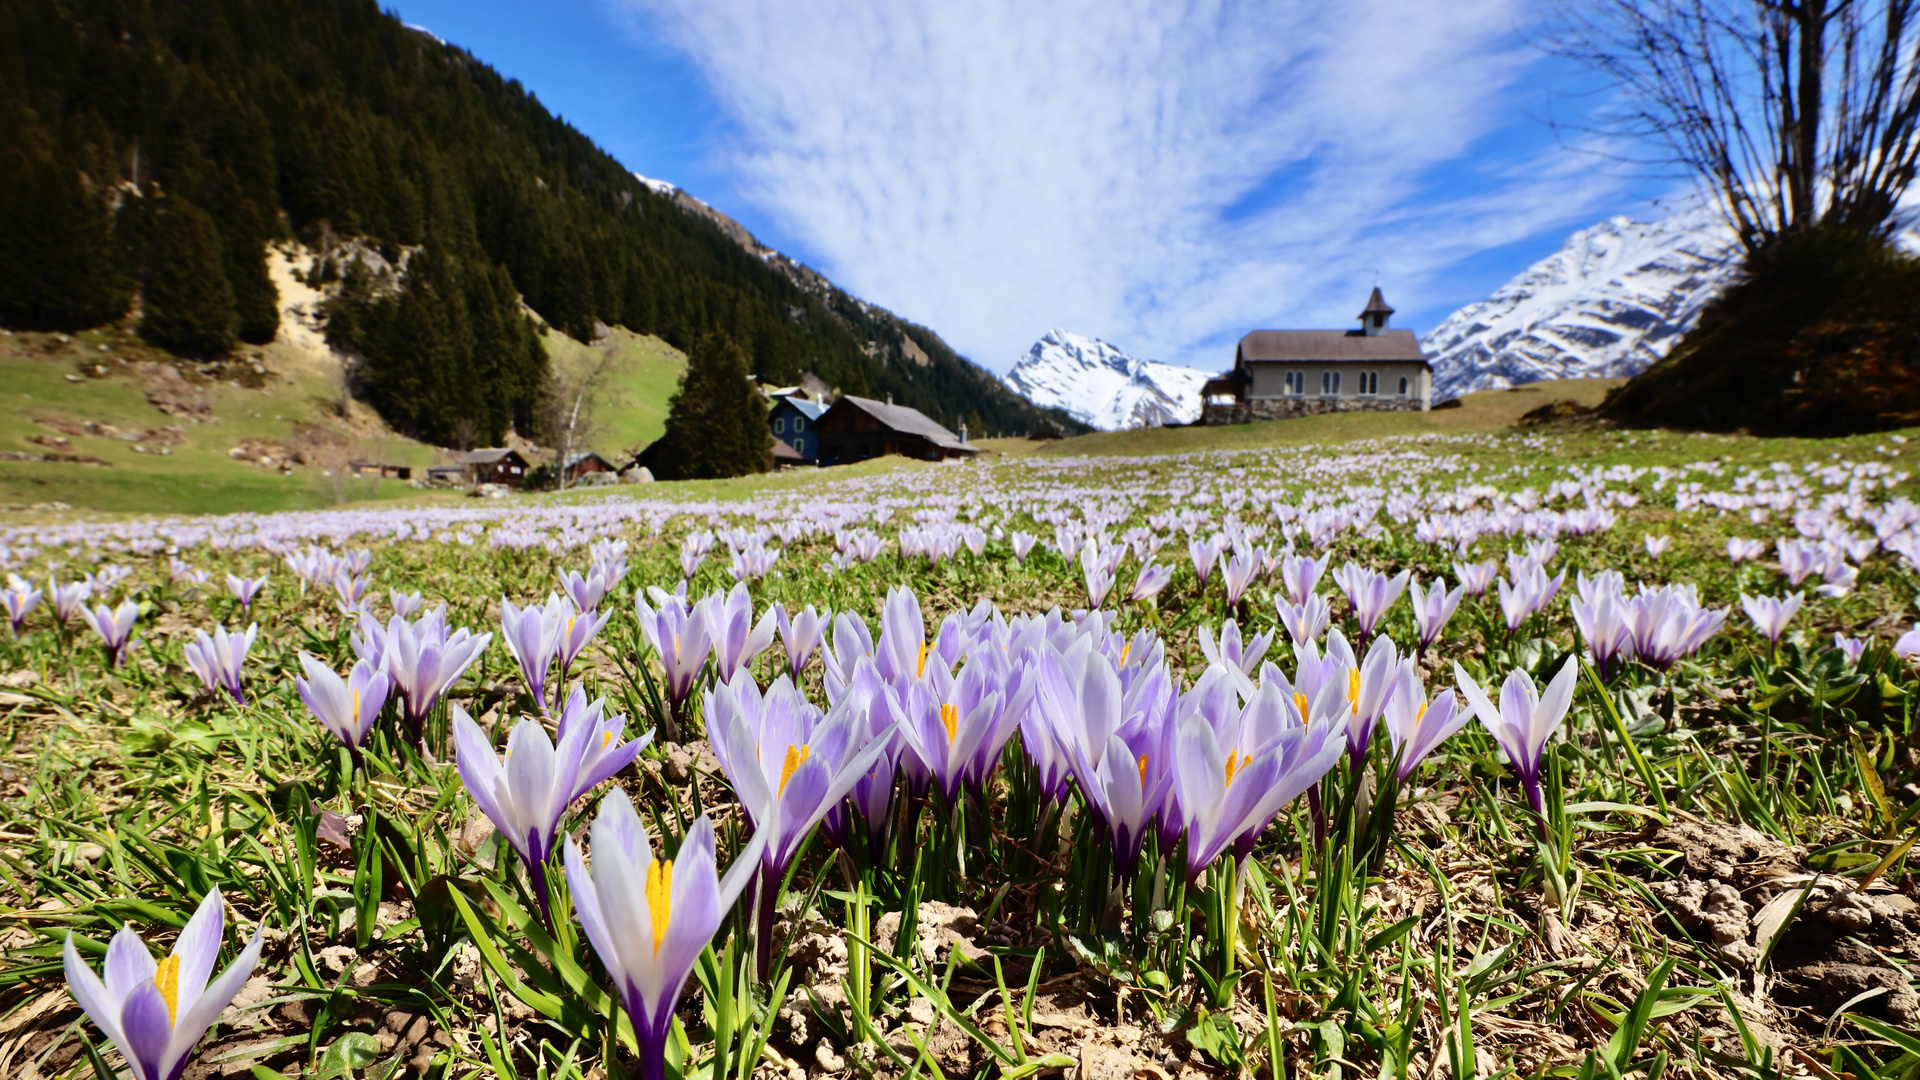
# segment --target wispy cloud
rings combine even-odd
[[[1516,95],[1538,63],[1514,31],[1531,6],[1522,0],[1363,0],[1335,5],[1197,0],[1185,4],[1128,0],[889,2],[881,0],[611,0],[649,35],[663,35],[697,65],[736,128],[724,154],[738,192],[823,270],[857,294],[933,326],[975,359],[1001,370],[1051,325],[1103,336],[1138,354],[1213,368],[1224,366],[1220,344],[1257,325],[1345,325],[1376,274],[1404,311],[1450,296],[1449,269],[1469,254],[1584,221],[1619,185],[1551,150],[1551,138],[1495,138],[1526,121]]]

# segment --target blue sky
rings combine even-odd
[[[1540,118],[1593,104],[1580,75],[1526,45],[1536,5],[1517,0],[1357,0],[1334,4],[1143,0],[891,0],[398,0],[397,13],[497,67],[635,171],[675,183],[740,220],[765,242],[821,270],[851,292],[932,327],[972,359],[1001,372],[1051,326],[1104,338],[1136,355],[1217,370],[1230,364],[1232,342],[1253,327],[1346,326],[1377,279],[1405,325],[1422,332],[1559,246],[1570,232],[1614,213],[1655,217],[1647,198],[1668,185],[1629,178],[1568,147]]]

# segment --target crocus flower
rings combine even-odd
[[[619,714],[607,716],[608,700],[602,696],[589,703],[582,688],[576,687],[571,691],[557,722],[558,746],[567,746],[570,734],[578,727],[587,732],[569,803],[582,797],[602,782],[616,775],[634,760],[641,751],[652,742],[655,734],[652,729],[634,739],[622,741],[627,716]]]
[[[1754,560],[1764,555],[1766,545],[1762,540],[1730,537],[1726,543],[1726,551],[1730,560],[1736,563]]]
[[[227,578],[227,585],[231,594],[241,603],[243,615],[250,613],[250,605],[256,597],[264,588],[268,582],[270,575],[263,575],[258,578],[248,578],[228,573]]]
[[[1142,566],[1128,595],[1129,602],[1140,602],[1150,600],[1163,590],[1171,580],[1173,572],[1171,568],[1158,566],[1156,562],[1148,561]]]
[[[7,589],[0,591],[0,603],[4,604],[13,634],[17,637],[27,616],[43,597],[43,593],[18,575],[9,573]]]
[[[1473,713],[1458,709],[1456,695],[1451,691],[1442,691],[1429,702],[1417,674],[1409,667],[1400,669],[1394,689],[1388,698],[1383,720],[1397,761],[1395,771],[1396,779],[1404,783],[1432,751],[1472,719]]]
[[[1261,662],[1271,645],[1274,635],[1272,629],[1243,640],[1235,619],[1228,618],[1220,624],[1216,637],[1209,634],[1203,625],[1198,632],[1199,645],[1210,664],[1223,664],[1250,676],[1258,671]]]
[[[1842,652],[1850,666],[1857,664],[1872,640],[1871,636],[1864,638],[1851,638],[1837,632],[1834,635],[1834,647]]]
[[[1190,540],[1188,546],[1189,556],[1198,579],[1200,587],[1204,590],[1211,575],[1215,563],[1226,548],[1227,542],[1224,536],[1216,535],[1210,539],[1204,540],[1197,538]]]
[[[1614,661],[1632,646],[1633,638],[1632,614],[1628,602],[1616,593],[1602,591],[1591,600],[1574,598],[1569,605],[1575,622],[1592,655],[1594,663],[1603,677],[1611,675]]]
[[[822,614],[810,604],[795,617],[790,618],[783,605],[774,604],[774,611],[778,633],[787,657],[789,673],[796,682],[820,646],[833,617],[831,608]]]
[[[1038,539],[1036,536],[1024,532],[1016,531],[1010,535],[1009,540],[1011,549],[1017,563],[1024,564],[1024,560],[1035,545]]]
[[[563,597],[562,604],[568,609],[560,624],[556,647],[559,670],[559,684],[563,686],[572,665],[612,617],[612,612],[596,613],[593,609],[571,610],[571,601]],[[556,687],[555,698],[561,692]]]
[[[242,678],[242,670],[245,659],[258,633],[258,626],[254,623],[244,634],[230,635],[223,626],[217,627],[211,636],[204,630],[198,631],[195,640],[184,647],[184,658],[209,692],[224,688],[237,704],[245,705]]]
[[[563,732],[557,747],[537,721],[523,718],[510,732],[504,757],[496,757],[489,737],[457,703],[451,707],[458,771],[471,797],[521,859],[530,876],[548,928],[552,930],[546,871],[566,808],[592,786],[624,767],[644,744],[640,739],[626,744],[609,756],[611,736],[589,717],[581,716]],[[591,743],[600,744],[591,767],[586,760]]]
[[[1670,585],[1650,589],[1643,586],[1641,592],[1630,601],[1633,627],[1632,653],[1635,658],[1659,670],[1665,670],[1682,657],[1692,654],[1721,629],[1727,616],[1726,609],[1705,609],[1700,605],[1696,589],[1690,585]]]
[[[1769,642],[1771,646],[1776,646],[1788,623],[1801,607],[1804,601],[1804,594],[1799,591],[1783,598],[1741,595],[1742,607],[1755,627]]]
[[[102,604],[89,608],[83,606],[80,610],[82,617],[102,640],[109,654],[110,667],[117,667],[123,662],[125,652],[131,641],[133,628],[138,615],[138,606],[131,600],[125,600],[118,607],[111,609]]]
[[[690,580],[713,547],[716,538],[712,532],[703,531],[687,535],[683,540],[679,554],[679,561],[683,574],[683,580]]]
[[[388,595],[394,615],[404,618],[410,618],[423,609],[425,602],[420,592],[403,593],[398,590],[390,590]]]
[[[1349,669],[1346,690],[1346,730],[1349,753],[1356,777],[1362,768],[1374,729],[1381,717],[1402,671],[1412,669],[1412,659],[1402,661],[1390,636],[1381,635],[1376,638],[1358,667]]]
[[[718,874],[713,823],[704,813],[688,830],[673,860],[655,859],[647,831],[624,792],[616,789],[603,798],[591,831],[592,863],[590,871],[576,843],[569,837],[562,855],[571,899],[587,937],[613,981],[635,1031],[642,1080],[664,1080],[667,1039],[679,998],[696,961],[732,908],[757,867],[764,840],[757,835],[737,857],[723,878]]]
[[[1911,661],[1920,658],[1920,626],[1911,628],[1896,639],[1892,647],[1895,654],[1904,659]]]
[[[1290,553],[1281,558],[1279,573],[1282,588],[1290,600],[1296,605],[1303,604],[1312,596],[1330,560],[1326,558],[1317,559]]]
[[[1387,612],[1398,599],[1409,583],[1411,574],[1405,570],[1391,578],[1381,573],[1350,562],[1335,570],[1334,577],[1347,596],[1362,637],[1370,637]]]
[[[563,571],[560,576],[563,589],[581,612],[596,611],[612,583],[603,570],[596,568],[584,576],[570,570]],[[624,571],[624,562],[621,566]]]
[[[1133,745],[1123,738],[1123,728],[1134,718],[1128,715],[1122,684],[1113,659],[1081,637],[1063,653],[1050,648],[1039,650],[1035,708],[1050,710],[1049,723],[1064,745],[1082,796],[1108,832],[1116,880],[1124,880],[1136,870],[1147,831],[1174,784],[1171,714],[1160,713],[1160,731],[1151,724],[1132,724]]]
[[[1254,550],[1235,549],[1230,556],[1223,553],[1220,560],[1224,587],[1229,610],[1234,609],[1260,569],[1263,561]]]
[[[1285,806],[1322,779],[1338,760],[1344,743],[1335,724],[1326,722],[1283,724],[1251,752],[1231,744],[1223,746],[1212,722],[1202,713],[1183,718],[1178,729],[1174,785],[1187,839],[1186,872],[1189,882],[1197,882],[1208,866],[1231,846],[1242,859],[1251,849],[1250,837],[1256,837]],[[1282,714],[1283,700],[1276,686],[1269,684],[1245,710]],[[1272,699],[1263,711],[1261,697]],[[1329,695],[1330,708],[1338,695]]]
[[[677,740],[679,719],[709,652],[709,639],[706,621],[688,611],[684,598],[653,589],[654,607],[636,590],[634,605],[642,633],[661,661],[673,728],[664,734],[668,739]]]
[[[1298,603],[1276,598],[1276,606],[1279,620],[1285,629],[1290,640],[1296,644],[1317,640],[1327,629],[1331,622],[1331,604],[1322,596],[1314,592]]]
[[[190,1052],[251,976],[261,951],[262,935],[258,928],[235,962],[216,979],[210,980],[223,938],[224,914],[220,890],[211,889],[180,933],[169,956],[156,964],[145,943],[127,926],[115,934],[107,950],[104,982],[79,955],[70,932],[62,952],[66,983],[76,1002],[126,1059],[134,1080],[177,1080],[184,1072]]]
[[[1499,565],[1497,561],[1489,560],[1477,563],[1453,563],[1453,569],[1457,578],[1465,589],[1466,595],[1477,597],[1484,595],[1499,575]]]
[[[1646,552],[1650,558],[1657,559],[1663,555],[1671,546],[1672,540],[1671,536],[1647,533],[1643,535],[1643,541]]]
[[[388,626],[383,654],[394,687],[401,696],[403,719],[416,738],[420,736],[424,723],[443,694],[477,660],[491,642],[492,634],[473,635],[464,628],[447,632],[443,610],[428,615],[411,625],[396,617]]]
[[[358,762],[361,747],[383,708],[391,687],[391,679],[388,673],[365,660],[358,660],[344,681],[331,669],[303,651],[299,657],[305,677],[296,677],[296,688],[304,703],[317,720],[344,745]]]
[[[1546,609],[1564,582],[1565,570],[1550,578],[1537,564],[1512,572],[1512,581],[1503,578],[1497,582],[1499,602],[1508,630],[1513,633],[1533,615]]]
[[[558,596],[551,596],[545,605],[530,605],[524,609],[503,598],[501,606],[502,637],[520,669],[531,697],[541,709],[546,709],[545,693],[547,676],[556,656],[563,621],[569,613]]]
[[[55,614],[62,624],[71,623],[75,617],[84,615],[86,604],[92,593],[92,585],[83,579],[61,584],[50,577],[47,592]]]
[[[1519,779],[1536,814],[1545,814],[1545,803],[1540,784],[1541,759],[1547,743],[1562,722],[1572,700],[1577,661],[1570,657],[1541,694],[1526,671],[1513,669],[1503,685],[1498,709],[1458,662],[1453,665],[1458,686],[1475,714],[1506,754]]]
[[[1007,702],[989,660],[983,655],[964,664],[957,679],[943,663],[924,664],[924,675],[906,686],[901,696],[900,732],[909,756],[924,769],[926,778],[940,789],[949,806],[955,802],[964,783],[976,778],[973,766],[980,747],[1011,737],[1011,730],[1002,731],[1002,721],[1007,718]]]
[[[1457,610],[1465,591],[1465,585],[1458,585],[1450,592],[1444,592],[1444,582],[1436,578],[1425,593],[1417,582],[1413,583],[1409,595],[1414,614],[1414,620],[1422,653],[1438,640]]]
[[[752,599],[744,583],[739,583],[727,594],[714,593],[697,602],[692,617],[704,622],[713,656],[716,676],[723,681],[731,680],[735,673],[752,662],[773,643],[775,621],[771,609],[756,624],[752,618]]]

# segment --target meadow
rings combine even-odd
[[[1439,413],[1432,429],[1305,431],[1288,425],[1089,437],[953,465],[878,463],[814,474],[549,496],[194,517],[41,516],[0,529],[12,634],[0,647],[0,1075],[12,1077],[783,1077],[1618,1077],[1920,1076],[1919,909],[1907,858],[1920,832],[1920,752],[1913,741],[1920,511],[1904,435],[1821,441],[1453,424]]]

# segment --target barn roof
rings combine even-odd
[[[952,432],[915,409],[845,394],[839,401],[867,413],[887,427],[900,433],[917,435],[940,447],[965,453],[977,453],[977,449],[963,442]]]
[[[462,459],[462,464],[492,464],[500,462],[506,459],[510,456],[518,458],[517,452],[510,448],[483,448],[468,452]]]
[[[829,405],[811,399],[799,394],[775,398],[775,408],[783,403],[790,406],[809,420],[816,420],[827,411]]]
[[[1321,362],[1362,361],[1367,362],[1404,361],[1427,362],[1413,331],[1405,329],[1387,329],[1376,335],[1368,335],[1361,331],[1327,330],[1255,330],[1241,339],[1237,356],[1240,361]]]

